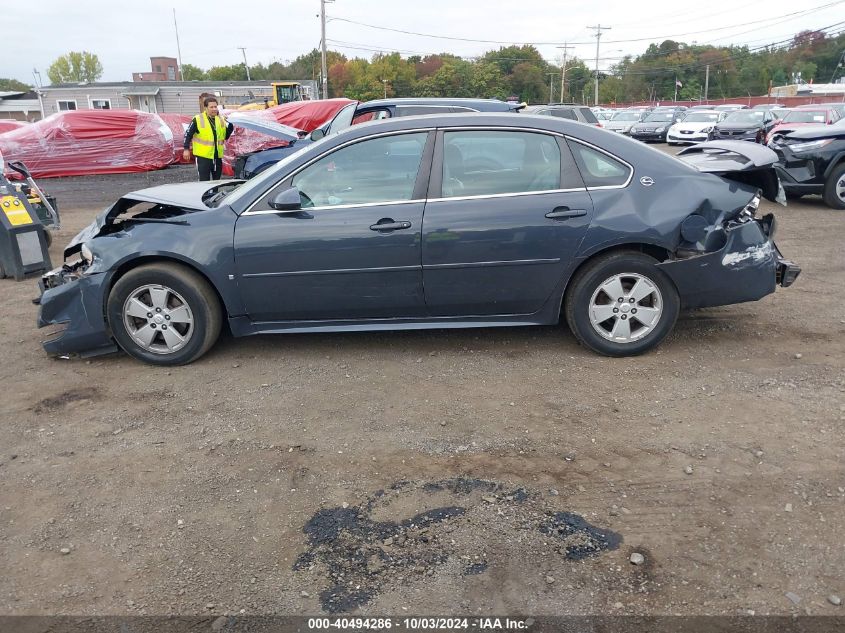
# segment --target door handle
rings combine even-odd
[[[370,230],[381,232],[400,230],[411,228],[412,224],[408,221],[394,221],[391,219],[384,219],[375,224],[370,226]]]
[[[545,214],[545,218],[556,219],[565,219],[585,216],[588,212],[584,209],[573,209],[563,206],[561,207],[557,207],[552,211]]]

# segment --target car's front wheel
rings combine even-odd
[[[218,338],[222,324],[221,308],[215,292],[204,278],[184,266],[166,263],[155,263],[141,266],[130,271],[116,282],[109,295],[107,306],[108,321],[115,339],[126,352],[139,360],[156,365],[180,365],[192,362],[207,352]]]
[[[658,345],[671,331],[676,321],[680,307],[678,292],[670,279],[656,267],[657,261],[653,258],[638,252],[624,251],[601,256],[585,265],[570,282],[564,306],[567,323],[579,342],[600,354],[617,357],[641,354]]]
[[[845,209],[845,163],[842,163],[833,169],[824,186],[823,197],[825,204],[830,207],[836,209]]]

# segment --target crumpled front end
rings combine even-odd
[[[37,322],[38,328],[51,328],[42,345],[49,354],[58,355],[79,354],[87,356],[113,352],[117,349],[107,328],[104,312],[105,273],[97,273],[82,275],[72,266],[66,265],[48,272],[38,283],[42,292]]]

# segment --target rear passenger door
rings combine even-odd
[[[438,135],[428,200],[424,210],[422,245],[423,282],[427,310],[433,316],[526,315],[540,311],[568,269],[589,224],[594,207],[563,138],[539,131],[504,129],[441,130]]]

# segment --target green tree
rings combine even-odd
[[[234,64],[227,66],[216,66],[209,69],[206,75],[207,79],[211,81],[246,81],[246,70],[243,64]]]
[[[50,66],[47,72],[48,77],[53,84],[68,83],[95,82],[103,75],[103,68],[96,54],[85,51],[77,52],[72,51],[56,59]]]
[[[196,80],[198,81],[205,80],[207,76],[205,71],[198,67],[191,64],[183,64],[181,69],[182,79],[185,81],[192,81]]]
[[[26,92],[32,90],[32,86],[11,78],[0,78],[0,90],[5,91],[15,91]]]

